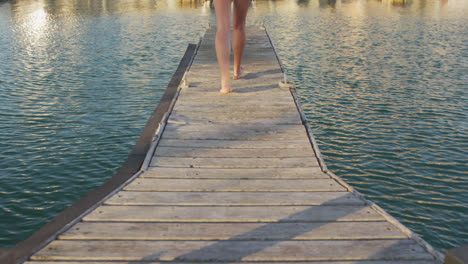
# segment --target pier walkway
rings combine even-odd
[[[268,35],[263,28],[249,27],[244,61],[245,73],[241,79],[232,82],[234,93],[225,96],[219,93],[219,75],[214,46],[215,29],[209,29],[200,44],[186,77],[188,87],[180,89],[158,132],[143,169],[134,179],[71,227],[29,258],[27,264],[130,263],[148,262],[207,263],[262,263],[395,264],[430,264],[441,263],[437,252],[377,206],[363,197],[340,179],[326,169],[296,97],[294,88],[279,88],[278,82],[283,79],[283,71]]]

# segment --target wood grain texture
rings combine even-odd
[[[312,151],[305,149],[243,149],[224,149],[202,148],[193,148],[171,147],[162,147],[157,148],[154,156],[161,157],[183,157],[228,158],[282,158],[315,157],[315,155]]]
[[[381,221],[385,219],[370,207],[360,206],[213,206],[106,206],[102,206],[83,218],[87,221],[131,222],[242,222],[258,222],[262,223],[281,222],[324,222],[328,221],[332,222],[343,221]]]
[[[112,205],[172,205],[195,206],[271,206],[318,205],[364,205],[364,202],[348,192],[273,192],[269,193],[259,192],[149,192],[127,191],[122,191],[108,200],[105,204]]]
[[[328,179],[331,177],[321,171],[320,167],[296,168],[244,168],[218,169],[196,168],[173,168],[153,167],[148,170],[139,177],[144,178],[164,178],[175,179],[179,178],[204,179],[319,179],[317,178]]]
[[[408,238],[391,224],[386,222],[342,222],[320,223],[206,223],[115,223],[81,222],[59,237],[59,239],[76,240],[84,239],[103,240],[229,240],[233,241],[248,240],[328,240],[371,239],[403,239]]]
[[[180,110],[187,109],[198,109],[199,106],[201,109],[214,108],[221,112],[230,111],[228,110],[232,109],[242,113],[245,109],[263,109],[261,108],[270,109],[279,109],[283,108],[290,109],[291,107],[295,107],[289,100],[285,101],[271,101],[273,100],[257,102],[248,100],[241,100],[231,101],[227,100],[221,102],[217,101],[212,101],[208,103],[200,100],[196,101],[183,101],[178,101],[175,105],[175,109],[179,108]]]
[[[189,261],[193,262],[206,261],[295,261],[332,260],[358,260],[362,259],[377,260],[410,259],[429,260],[433,258],[412,241],[403,239],[403,240],[342,241],[338,240],[325,241],[76,241],[58,240],[51,243],[45,248],[32,257],[33,260],[47,259],[52,260],[96,260],[147,261]]]
[[[123,189],[131,191],[196,191],[213,192],[218,191],[229,192],[245,192],[249,191],[264,192],[285,192],[330,191],[345,191],[345,188],[332,179],[298,179],[294,180],[290,179],[166,179],[144,178],[137,178]]]
[[[277,133],[273,132],[255,132],[251,131],[247,132],[238,130],[234,130],[232,131],[207,131],[193,132],[191,133],[174,131],[163,136],[163,138],[168,139],[180,139],[203,140],[309,140],[306,134],[299,132],[295,132],[285,133],[281,132]]]
[[[289,115],[284,115],[280,117],[272,117],[264,116],[266,117],[250,116],[241,116],[243,115],[235,116],[213,115],[209,116],[201,115],[197,116],[193,116],[181,114],[174,114],[169,117],[169,122],[172,123],[174,122],[179,123],[181,122],[186,123],[229,123],[252,124],[258,124],[262,125],[265,124],[271,125],[302,124],[299,114]]]
[[[171,117],[178,118],[182,117],[194,119],[200,119],[207,118],[211,119],[228,120],[244,120],[257,119],[261,120],[265,119],[282,119],[287,118],[300,117],[298,111],[286,111],[278,112],[280,111],[250,112],[217,112],[213,111],[207,112],[202,112],[191,110],[185,111],[174,111],[171,113]]]
[[[313,151],[309,140],[267,140],[269,141],[261,140],[190,140],[170,139],[166,139],[162,138],[157,146],[185,147],[189,146],[193,148],[198,148],[196,147],[205,148],[249,148],[247,149],[256,148],[266,148],[283,149],[287,148],[300,149],[308,149],[311,151]]]
[[[314,167],[319,167],[316,157],[307,157],[291,158],[287,157],[283,158],[272,158],[258,157],[254,159],[250,158],[236,158],[232,157],[224,158],[214,158],[192,157],[187,158],[185,157],[153,157],[150,164],[151,167],[174,167],[197,168],[275,168]]]
[[[164,131],[171,131],[166,135],[172,134],[172,131],[181,132],[201,132],[214,133],[216,132],[225,134],[230,133],[236,134],[237,133],[263,133],[268,134],[273,133],[277,134],[286,133],[306,133],[305,127],[301,124],[302,125],[278,125],[274,126],[264,125],[265,126],[257,125],[249,125],[227,124],[167,124]]]

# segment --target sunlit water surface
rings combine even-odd
[[[292,1],[253,1],[248,16],[249,24],[265,23],[291,78],[296,84],[301,101],[328,166],[334,172],[378,204],[438,249],[442,251],[468,242],[468,178],[467,174],[468,138],[466,129],[468,117],[467,91],[468,85],[468,3],[463,0],[409,0],[403,6],[389,0],[309,0]],[[24,1],[0,2],[0,247],[9,247],[29,236],[69,205],[113,175],[126,158],[161,96],[188,44],[197,42],[209,23],[215,21],[212,6],[202,1],[96,1],[92,0]]]

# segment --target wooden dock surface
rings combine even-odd
[[[149,168],[94,210],[31,257],[27,264],[130,263],[149,262],[194,263],[264,263],[393,264],[431,264],[440,263],[431,252],[387,216],[328,173],[322,171],[293,96],[289,89],[280,89],[277,84],[284,76],[269,38],[264,29],[249,26],[244,62],[246,73],[241,79],[232,82],[234,93],[227,95],[218,94],[220,80],[214,46],[215,29],[208,30],[201,42],[188,74],[189,87],[181,89],[149,164]]]

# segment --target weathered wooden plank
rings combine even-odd
[[[209,112],[226,113],[236,113],[234,112],[243,113],[251,113],[253,112],[265,114],[268,113],[292,113],[297,112],[296,106],[292,105],[280,105],[276,106],[260,105],[253,104],[242,106],[230,104],[230,105],[222,104],[224,105],[216,104],[218,105],[207,104],[203,103],[195,106],[193,105],[186,105],[182,104],[174,106],[174,110],[178,112],[184,112],[195,111],[201,113]]]
[[[83,218],[86,221],[132,222],[243,222],[318,222],[359,221],[381,221],[385,219],[370,207],[360,206],[214,206],[111,206],[101,206]]]
[[[245,52],[243,60],[245,66],[249,64],[245,62],[255,61],[259,61],[264,62],[264,60],[271,60],[275,59],[276,61],[276,56],[273,50],[272,49],[257,48],[255,49],[248,49],[244,50]],[[214,49],[209,51],[207,50],[201,50],[197,51],[197,56],[194,60],[194,62],[201,62],[199,63],[217,61],[216,56]]]
[[[255,124],[264,125],[289,125],[287,124],[296,125],[301,124],[300,118],[291,116],[291,117],[280,118],[268,119],[241,119],[243,118],[235,119],[229,119],[225,117],[213,118],[203,118],[197,119],[180,116],[171,116],[168,121],[168,123],[187,123],[210,124],[228,124],[251,125]]]
[[[184,101],[186,100],[182,100],[175,103],[175,108],[182,106],[188,108],[196,109],[198,107],[203,107],[205,106],[214,107],[222,111],[223,108],[230,109],[238,108],[255,107],[264,108],[287,107],[291,107],[291,102],[287,101],[265,101],[259,102],[247,100],[236,100],[228,101],[230,100],[218,101],[216,100],[209,102],[206,99],[205,101],[199,100],[189,101],[191,100]]]
[[[219,94],[219,84],[214,83],[210,86],[204,83],[190,82],[190,88],[183,89],[178,99],[197,101],[213,102],[211,101],[228,102],[243,101],[249,98],[257,96],[259,97],[255,99],[257,103],[270,102],[270,101],[277,102],[293,102],[293,99],[291,95],[287,95],[288,91],[277,89],[279,83],[275,82],[269,85],[266,85],[262,83],[255,85],[250,86],[250,87],[259,89],[263,87],[266,90],[270,90],[275,87],[277,91],[282,91],[285,95],[276,94],[274,95],[270,93],[271,96],[267,96],[266,92],[263,94],[260,92],[249,92],[245,89],[246,92],[238,92],[245,90],[242,88],[248,88],[245,83],[240,83],[240,82],[232,84],[232,88],[238,90],[234,92],[229,94]],[[211,92],[207,92],[202,96],[198,93],[194,94],[184,93],[184,91],[201,86],[201,85],[205,88],[214,90]]]
[[[263,62],[251,62],[247,65],[244,65],[246,71],[248,70],[252,72],[269,72],[278,73],[283,72],[278,64],[267,64]],[[206,65],[208,66],[200,65],[192,65],[189,72],[188,71],[188,76],[191,76],[193,74],[198,74],[203,73],[207,74],[208,77],[213,76],[217,77],[220,73],[219,72],[219,66],[217,65]],[[232,71],[233,68],[231,64],[230,70]]]
[[[219,93],[219,85],[220,81],[209,83],[198,82],[194,80],[189,80],[190,87],[182,90],[185,91],[190,91],[190,93],[186,93],[182,96],[191,97],[186,100],[200,101],[209,104],[209,101],[214,101],[218,98],[226,102],[230,102],[224,98],[220,98],[221,96],[229,98],[235,98],[231,101],[241,101],[237,98],[245,98],[249,96],[259,96],[269,98],[273,102],[288,102],[289,98],[281,98],[275,90],[280,90],[284,92],[285,89],[280,89],[279,84],[281,77],[268,83],[256,82],[248,85],[253,85],[251,86],[246,86],[246,81],[240,81],[240,78],[234,85],[232,83],[233,93],[225,95]],[[259,100],[259,103],[268,103],[268,101],[264,99],[265,100]],[[244,76],[240,77],[244,79]],[[210,96],[204,96],[206,95],[212,95]]]
[[[236,88],[245,90],[245,93],[253,94],[257,96],[279,97],[279,95],[290,96],[287,89],[280,89],[278,84],[280,80],[282,80],[284,75],[281,73],[276,73],[272,74],[268,73],[244,73],[236,82],[232,84]],[[206,81],[206,76],[193,76],[187,77],[190,84],[191,83],[203,83],[203,85],[198,87],[198,89],[184,89],[183,94],[194,95],[203,91],[206,91],[205,87],[212,87],[217,83],[219,86],[220,77],[219,72],[217,77],[212,77],[210,81]],[[267,84],[269,89],[264,89]],[[200,96],[204,96],[206,94],[200,94]],[[269,86],[270,85],[275,85],[273,86]]]
[[[301,118],[297,110],[293,111],[281,112],[247,112],[249,113],[241,112],[201,112],[192,110],[190,111],[173,111],[170,116],[176,117],[178,116],[187,118],[196,119],[212,118],[216,119],[227,120],[260,119],[271,119],[292,117]]]
[[[285,167],[289,168],[300,167],[315,167],[319,166],[317,159],[314,157],[307,157],[291,158],[287,157],[277,158],[223,158],[182,157],[153,157],[150,167],[175,167],[198,168],[270,168]]]
[[[279,148],[308,149],[312,150],[309,140],[281,140],[275,141],[253,140],[246,140],[242,141],[238,140],[228,140],[230,141],[222,140],[189,140],[167,139],[162,139],[157,146],[185,147],[189,146],[193,148],[199,147],[208,148],[250,148],[248,149],[257,148],[272,148],[276,149]]]
[[[287,133],[270,131],[272,132],[266,132],[244,131],[235,129],[230,131],[211,131],[207,130],[201,131],[192,131],[191,133],[187,133],[187,131],[173,131],[163,134],[162,138],[173,139],[181,139],[204,140],[308,140],[308,136],[303,132],[291,132]]]
[[[202,148],[192,148],[170,147],[159,146],[156,150],[154,156],[163,157],[197,157],[220,158],[238,157],[239,158],[257,158],[262,157],[266,158],[293,157],[316,157],[313,151],[305,149],[224,149]],[[188,137],[188,139],[200,139],[202,136],[198,137]],[[223,139],[228,140],[232,138],[227,136]],[[211,139],[208,134],[205,139]],[[268,139],[262,138],[266,141]],[[218,138],[222,138],[220,135]]]
[[[248,57],[243,58],[243,64],[245,65],[248,63],[262,63],[265,65],[274,64],[278,62],[276,57],[274,56],[258,56],[260,57],[256,57],[246,58]],[[192,66],[199,66],[197,65],[205,66],[210,65],[214,66],[218,66],[218,64],[216,60],[208,59],[204,60],[200,59],[196,59],[192,64]]]
[[[260,223],[115,223],[83,222],[78,224],[63,234],[59,236],[59,239],[77,240],[80,239],[119,240],[229,240],[233,241],[238,240],[314,240],[359,239],[403,239],[408,237],[388,222],[342,222],[320,223],[270,223],[266,224]]]
[[[251,168],[221,169],[191,168],[174,168],[154,167],[144,172],[139,178],[170,178],[174,179],[178,178],[203,179],[211,179],[218,178],[227,179],[231,178],[238,179],[319,179],[317,178],[327,179],[331,178],[327,174],[323,173],[319,167],[297,168]]]
[[[210,102],[197,100],[195,101],[181,101],[180,103],[176,103],[174,107],[175,110],[184,111],[197,111],[201,112],[218,111],[219,113],[232,112],[241,112],[243,113],[251,111],[256,111],[265,113],[268,112],[293,112],[296,106],[291,104],[287,102],[277,102],[273,101],[257,103],[250,101],[245,100],[245,101],[232,102],[228,101],[220,102],[216,101],[214,102]]]
[[[266,84],[275,83],[283,77],[283,74],[279,68],[273,70],[269,69],[267,70],[251,69],[250,67],[246,67],[240,79],[239,79],[232,83],[239,84],[244,82],[260,84],[261,83]],[[219,70],[212,68],[208,68],[203,71],[188,73],[187,77],[190,82],[201,82],[205,84],[210,84],[216,81],[220,81],[220,75]],[[185,91],[192,91],[189,89]],[[282,90],[284,92],[288,90]],[[275,88],[279,88],[278,86]]]
[[[301,124],[302,122],[298,114],[291,115],[293,114],[288,115],[286,114],[282,116],[267,116],[263,117],[254,115],[248,116],[250,115],[231,115],[227,116],[223,115],[207,115],[205,116],[200,114],[198,115],[175,114],[171,114],[169,118],[169,122],[198,123],[209,123],[213,122],[218,123],[225,123],[234,122],[250,124],[248,123],[273,124]]]
[[[282,102],[289,102],[291,96],[287,94],[288,90],[279,88],[279,82],[281,78],[272,80],[269,82],[264,82],[256,81],[254,82],[240,81],[241,79],[230,85],[233,89],[233,93],[227,94],[219,94],[219,82],[214,81],[209,83],[200,81],[188,80],[189,84],[188,88],[183,89],[180,96],[185,100],[202,101],[209,102],[218,99],[226,102],[233,101],[241,101],[243,98],[248,100],[248,97],[257,97],[262,98],[257,101],[261,103],[269,101]],[[192,92],[183,93],[186,91],[194,91]],[[282,93],[284,96],[280,97]]]
[[[244,68],[244,70],[241,81],[253,80],[255,78],[260,78],[265,77],[276,79],[280,79],[284,76],[281,68],[277,67],[266,66],[260,65],[250,65]],[[199,69],[194,71],[193,72],[193,68],[187,75],[187,77],[190,81],[194,79],[198,81],[201,79],[204,81],[211,82],[215,80],[220,80],[220,74],[219,70],[214,67],[195,67]],[[271,81],[270,79],[266,81]]]
[[[361,259],[380,260],[410,259],[427,260],[432,260],[432,256],[425,252],[421,247],[410,240],[382,240],[364,241],[360,240],[354,241],[343,240],[321,241],[75,241],[59,240],[54,241],[30,259],[37,260],[92,260],[151,261],[188,261],[192,262],[205,261],[289,261],[338,260],[357,260]]]
[[[256,192],[260,191],[271,192],[283,192],[287,191],[291,192],[324,191],[345,191],[345,188],[332,179],[299,179],[295,180],[289,179],[168,179],[146,178],[137,178],[123,189],[131,191],[198,191],[211,192],[220,191],[243,192],[252,191]]]
[[[147,192],[121,191],[105,202],[109,205],[181,205],[190,206],[190,205],[199,206],[273,206],[314,205],[364,205],[363,201],[354,195],[348,192],[276,192],[272,193],[258,192],[163,192]]]
[[[266,64],[262,61],[258,62],[252,62],[243,65],[245,72],[250,73],[261,73],[270,74],[283,73],[279,65]],[[207,77],[218,76],[220,75],[219,68],[216,66],[193,65],[188,73],[188,76],[194,75],[198,76],[202,73],[205,73]],[[257,52],[261,50],[251,50],[250,53]],[[234,66],[231,64],[230,69],[232,71]],[[209,80],[209,78],[206,79]]]
[[[278,133],[270,132],[272,133],[257,132],[231,131],[227,131],[223,133],[223,131],[208,131],[194,132],[190,133],[173,131],[172,133],[164,133],[163,138],[171,139],[192,140],[308,140],[307,134],[303,133]],[[273,150],[269,149],[266,154]]]
[[[191,133],[196,132],[201,132],[212,133],[216,132],[223,133],[243,133],[247,134],[252,133],[276,134],[283,133],[301,133],[305,134],[306,131],[303,125],[278,125],[274,126],[244,125],[245,126],[224,124],[223,125],[211,124],[204,125],[196,124],[167,124],[164,131],[168,131],[189,132]],[[172,132],[166,133],[171,134]]]

